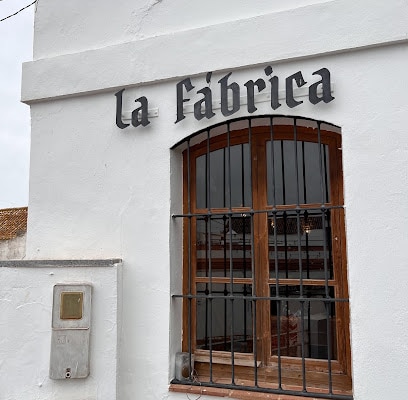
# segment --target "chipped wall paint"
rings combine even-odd
[[[23,234],[11,239],[4,240],[0,240],[0,260],[22,259],[25,255],[26,233]]]
[[[398,398],[408,390],[407,370],[408,316],[405,308],[408,279],[405,251],[408,225],[407,178],[408,140],[405,129],[408,106],[402,88],[408,87],[408,78],[405,72],[408,55],[406,33],[407,7],[404,1],[357,3],[350,0],[320,1],[291,0],[283,6],[269,1],[210,1],[200,4],[186,0],[122,2],[120,6],[110,1],[98,2],[98,10],[86,2],[55,2],[43,0],[38,3],[35,28],[34,61],[23,66],[22,98],[31,105],[32,126],[29,216],[26,259],[123,258],[123,311],[119,316],[107,301],[104,316],[94,331],[95,340],[103,340],[117,317],[123,319],[118,348],[119,360],[117,364],[93,354],[97,368],[91,378],[65,387],[46,380],[49,399],[57,390],[59,398],[75,398],[81,389],[88,399],[185,399],[186,395],[168,392],[168,383],[174,375],[174,353],[180,350],[180,304],[170,298],[181,285],[181,223],[171,220],[171,214],[181,212],[181,152],[169,148],[193,132],[225,119],[219,112],[211,121],[187,118],[175,125],[176,83],[189,75],[202,88],[207,72],[212,71],[214,81],[233,69],[235,81],[242,85],[270,64],[278,76],[289,76],[300,70],[308,76],[323,65],[331,71],[336,101],[312,106],[308,101],[291,110],[284,103],[278,112],[325,120],[342,127],[351,317],[353,379],[355,400],[378,400]],[[13,347],[0,346],[4,359],[13,359],[15,371],[22,364],[21,374],[6,377],[7,398],[41,398],[37,381],[48,369],[50,328],[45,322],[31,330],[32,316],[47,320],[50,304],[47,295],[51,283],[38,270],[20,271],[16,280],[13,271],[0,268],[7,291],[4,302],[12,322],[1,343],[10,343],[16,335],[29,344],[30,359],[24,361],[24,350],[14,360]],[[120,130],[115,124],[115,92],[124,87],[124,110],[133,110],[134,100],[143,95],[149,98],[149,107],[158,108],[160,117],[144,128]],[[20,279],[24,289],[37,279],[33,297],[41,297],[44,305],[23,316],[15,311],[25,301],[32,302],[32,296],[21,289],[11,296]],[[104,271],[88,279],[100,282],[100,294],[107,300],[113,288]],[[271,112],[268,103],[257,103],[257,115]],[[79,279],[83,272],[71,272],[62,279]],[[234,116],[248,115],[243,107]],[[114,352],[114,338],[106,347]]]

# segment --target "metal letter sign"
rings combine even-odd
[[[279,102],[279,76],[272,76],[273,70],[271,66],[267,66],[264,70],[266,77],[255,80],[249,80],[245,83],[248,113],[253,113],[258,110],[255,104],[255,86],[258,94],[266,89],[269,93],[271,110],[275,110],[281,106]],[[221,112],[223,116],[228,117],[239,111],[241,106],[241,88],[239,84],[231,79],[232,72],[228,72],[225,76],[218,80],[219,86],[219,96],[221,104]],[[330,71],[326,68],[321,68],[311,74],[321,76],[320,80],[311,84],[308,88],[308,98],[310,103],[315,105],[321,102],[328,103],[334,100],[331,91],[331,82]],[[210,86],[212,72],[206,74],[206,81],[208,85],[195,91],[201,97],[193,105],[194,117],[198,122],[204,118],[211,119],[216,115],[213,110],[213,91]],[[299,71],[285,78],[285,91],[286,103],[289,108],[293,108],[302,104],[304,100],[295,100],[294,89],[308,85],[302,73]],[[184,114],[184,105],[191,101],[186,95],[195,88],[189,76],[176,84],[176,92],[177,116],[175,124],[186,118]],[[142,96],[135,100],[141,105],[132,111],[131,123],[133,127],[150,125],[148,110],[148,99]],[[116,93],[116,125],[121,129],[127,128],[130,124],[122,122],[122,108],[124,88]]]

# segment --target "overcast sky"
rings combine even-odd
[[[35,4],[19,14],[4,21],[0,22],[0,74],[1,78],[0,93],[0,208],[18,207],[28,205],[28,189],[30,133],[30,111],[28,106],[20,102],[21,80],[21,62],[32,60],[33,23]],[[29,4],[34,0],[0,0],[0,20]]]

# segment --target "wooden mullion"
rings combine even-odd
[[[185,244],[188,239],[188,219],[184,217],[182,221],[183,231],[183,263],[182,286],[182,293],[184,294],[188,292],[188,248]],[[183,298],[182,305],[182,351],[188,351],[188,339],[185,334],[188,330],[188,300]],[[187,160],[187,150],[183,152],[183,213],[188,213],[188,188],[187,183],[188,177],[187,170],[189,166]]]
[[[268,282],[269,274],[269,256],[268,233],[268,219],[266,213],[254,214],[254,230],[255,234],[254,253],[257,273],[255,279],[256,294],[260,297],[267,297],[270,295]],[[264,210],[267,203],[267,169],[266,158],[265,135],[253,135],[252,156],[253,203],[253,210]],[[271,344],[270,307],[270,301],[263,300],[257,302],[257,314],[258,318],[257,335],[259,339],[258,344],[258,355],[266,366],[270,353]]]
[[[188,293],[189,279],[189,269],[190,271],[191,293],[196,295],[196,284],[195,280],[196,276],[197,255],[196,248],[196,231],[197,221],[196,217],[185,217],[183,220],[183,236],[184,240],[183,253],[183,294]],[[185,183],[183,193],[183,214],[193,213],[196,208],[196,162],[190,151],[190,165],[188,165],[186,150],[183,157],[183,178]],[[188,342],[189,338],[187,334],[189,330],[188,321],[188,307],[189,299],[183,299],[183,323],[182,350],[188,352]],[[191,318],[190,322],[191,338],[191,348],[193,353],[196,347],[196,299],[191,299]],[[188,166],[190,169],[190,210],[188,206]],[[189,240],[190,238],[190,267],[188,264],[188,252]],[[189,223],[191,230],[189,239],[188,230]]]
[[[333,269],[335,284],[335,298],[348,298],[348,289],[347,270],[344,210],[340,208],[331,210],[332,233]],[[349,303],[340,302],[335,305],[336,313],[336,326],[337,358],[344,371],[347,375],[351,376],[351,354],[350,343],[349,320]],[[332,202],[337,205],[343,205],[343,179],[342,168],[341,137],[337,136],[335,141],[329,149],[330,153],[330,174],[332,195]]]
[[[303,279],[303,282],[302,280],[304,286],[324,286],[325,284],[325,280],[323,279]],[[297,286],[300,284],[300,280],[295,278],[280,278],[279,280],[279,284],[284,286],[288,285],[293,286]],[[271,277],[268,281],[269,286],[270,285],[275,285],[276,283],[276,279],[272,278]],[[329,280],[328,283],[330,287],[333,287],[337,285],[336,281],[334,280]]]
[[[333,232],[334,239],[333,248],[335,252],[333,260],[335,264],[335,271],[337,283],[335,297],[349,298],[348,289],[346,259],[346,241],[343,233],[345,228],[344,223],[344,214],[343,210],[336,210],[334,217],[336,221],[336,228]],[[337,332],[336,330],[338,346],[338,359],[343,366],[345,371],[349,375],[351,375],[351,358],[349,322],[349,303],[337,303],[336,308]]]
[[[236,213],[237,215],[250,212],[250,208],[248,207],[235,207],[231,210],[228,208],[212,208],[211,211],[212,216],[229,214],[227,213],[231,212]],[[204,208],[198,208],[193,210],[194,213],[199,214],[206,214],[208,213],[208,209]]]
[[[274,207],[269,205],[265,205],[263,209],[267,211],[270,210],[272,211],[274,208],[278,211],[282,212],[283,211],[292,211],[297,207],[296,204],[291,204],[287,205],[277,205]],[[299,208],[303,210],[308,210],[313,209],[317,211],[322,208],[321,207],[321,203],[309,203],[305,204],[299,204]],[[325,203],[325,206],[329,208],[333,205],[330,201],[329,203]]]
[[[213,284],[227,284],[231,283],[231,281],[230,277],[215,277],[213,276],[211,280]],[[252,285],[252,278],[233,278],[233,284],[241,284]],[[207,277],[196,277],[195,279],[196,283],[209,283],[209,278]]]

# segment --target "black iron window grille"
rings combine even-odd
[[[190,357],[188,378],[171,382],[201,388],[205,386],[231,390],[241,390],[319,398],[352,399],[347,277],[346,266],[340,128],[323,122],[304,118],[279,116],[261,116],[234,120],[214,126],[190,136],[177,146],[183,146],[183,214],[172,216],[183,219],[183,292],[172,295],[183,300],[183,329],[182,348]]]

